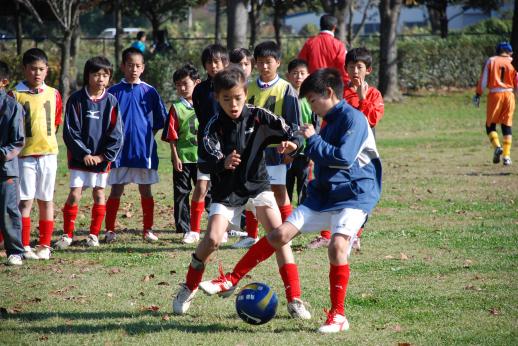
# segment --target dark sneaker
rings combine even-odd
[[[501,156],[503,151],[501,147],[496,147],[494,151],[493,159],[493,163],[496,164],[498,164],[500,161],[500,156]]]

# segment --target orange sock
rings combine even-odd
[[[92,205],[91,214],[90,234],[92,234],[98,236],[100,232],[102,225],[102,223],[106,213],[106,205],[96,204]]]
[[[72,238],[75,227],[75,221],[77,216],[78,210],[78,205],[75,205],[71,206],[67,204],[65,204],[63,210],[63,224],[64,234],[65,234],[70,238]]]
[[[109,198],[106,203],[105,227],[107,231],[112,231],[112,233],[115,229],[115,225],[117,213],[120,205],[120,199],[116,198]]]
[[[199,233],[201,232],[201,222],[202,216],[205,206],[205,202],[203,201],[198,202],[196,201],[191,201],[191,219],[190,221],[191,231]]]
[[[31,221],[30,217],[22,217],[22,244],[24,247],[30,245],[30,239],[31,225]]]
[[[39,223],[39,245],[44,246],[50,247],[54,225],[54,221],[52,220],[40,220]]]
[[[257,238],[258,234],[258,221],[254,215],[253,212],[247,210],[245,212],[246,230],[248,234],[248,237],[255,238]]]
[[[291,204],[286,204],[288,205],[280,206],[279,208],[281,215],[282,222],[284,222],[288,217],[291,213],[292,212],[292,208]]]
[[[141,197],[141,202],[143,213],[143,227],[144,231],[146,231],[152,229],[153,225],[154,217],[154,201],[153,197]]]
[[[326,238],[324,239],[329,239],[331,238],[331,234],[330,230],[322,230],[320,233],[321,237]]]

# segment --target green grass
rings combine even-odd
[[[384,164],[383,196],[364,233],[361,252],[353,254],[351,261],[352,272],[345,309],[351,325],[350,332],[325,337],[314,332],[324,319],[322,309],[328,307],[328,264],[326,250],[307,251],[304,246],[314,235],[303,235],[294,241],[304,300],[310,304],[314,319],[301,322],[289,319],[281,281],[274,260],[270,259],[250,273],[243,283],[255,280],[268,283],[278,293],[280,304],[276,318],[266,325],[253,327],[240,321],[235,312],[233,299],[224,300],[199,294],[187,316],[177,317],[171,314],[171,298],[179,282],[183,281],[193,247],[181,244],[180,235],[173,233],[171,168],[167,145],[160,143],[160,183],[154,187],[156,203],[155,229],[160,230],[160,243],[149,245],[140,240],[141,212],[137,189],[131,185],[122,201],[119,221],[121,230],[119,242],[91,250],[80,241],[68,251],[54,253],[49,262],[27,262],[20,268],[0,267],[0,307],[6,308],[0,317],[0,344],[95,344],[114,345],[137,344],[165,344],[200,345],[219,343],[227,345],[310,345],[331,344],[394,345],[400,343],[419,345],[457,344],[482,345],[518,345],[518,156],[513,167],[491,164],[492,153],[484,130],[484,107],[472,109],[468,93],[449,93],[445,95],[410,96],[403,103],[386,105],[386,113],[377,130],[378,145]],[[223,246],[214,256],[205,277],[216,276],[219,262],[229,270],[244,251]],[[65,151],[61,149],[55,209],[60,209],[68,192],[68,176],[65,161]],[[78,239],[83,240],[87,233],[91,198],[85,194],[78,220]],[[62,214],[56,211],[57,229],[61,229]],[[149,311],[154,305],[159,311]]]

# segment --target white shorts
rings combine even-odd
[[[269,174],[270,185],[286,185],[287,164],[282,164],[280,165],[270,166],[266,166],[268,174]]]
[[[154,184],[159,182],[159,178],[157,170],[144,168],[138,168],[120,167],[118,168],[112,168],[109,174],[108,181],[108,185],[121,184],[127,184],[131,183],[140,184]]]
[[[21,200],[31,200],[35,198],[42,201],[52,201],[54,192],[57,166],[57,155],[44,155],[37,157],[28,156],[19,158],[20,181],[19,188]]]
[[[264,191],[258,195],[254,198],[250,198],[245,205],[238,207],[229,207],[219,203],[211,203],[209,213],[209,217],[217,214],[222,215],[229,221],[229,225],[231,229],[239,229],[240,225],[241,217],[243,210],[247,210],[252,211],[256,216],[256,207],[266,206],[276,210],[277,204],[274,195],[272,191]]]
[[[97,187],[105,188],[107,184],[108,176],[107,172],[103,173],[99,173],[83,171],[79,170],[71,169],[70,172],[70,188],[76,188],[81,187],[85,188],[92,187],[92,188]]]
[[[198,168],[197,173],[197,180],[210,181],[210,174],[208,174],[202,173]]]

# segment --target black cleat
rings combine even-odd
[[[494,151],[493,159],[493,163],[496,164],[498,164],[500,161],[500,156],[502,155],[503,151],[501,147],[496,147]]]

